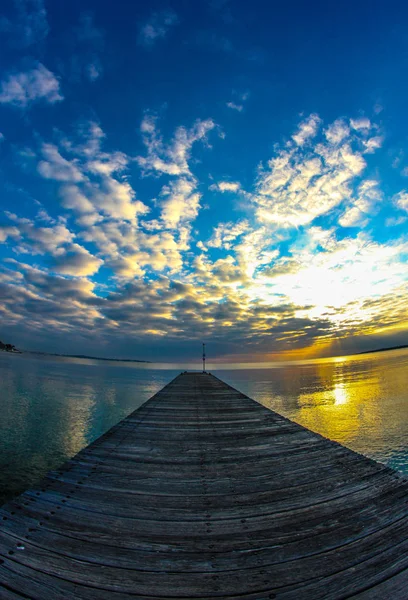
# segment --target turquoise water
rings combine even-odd
[[[0,504],[35,483],[49,470],[55,468],[139,406],[182,370],[200,365],[149,365],[26,355],[11,355],[0,352]],[[209,370],[225,381],[258,401],[303,425],[366,455],[386,463],[408,475],[408,350],[401,350],[353,357],[307,361],[291,364],[249,365],[208,365]]]

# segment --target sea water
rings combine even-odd
[[[113,362],[24,354],[14,356],[0,351],[0,504],[38,482],[48,471],[57,467],[138,407],[180,372],[188,368],[197,368],[201,365],[180,365]],[[234,387],[271,409],[327,437],[388,465],[408,476],[408,349],[364,355],[290,363],[208,365],[208,370]]]

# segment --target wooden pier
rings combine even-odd
[[[29,490],[0,509],[0,600],[128,600],[210,599],[265,600],[273,598],[292,600],[345,599],[371,600],[408,599],[408,482],[392,470],[324,438],[259,405],[210,374],[184,373],[177,377],[149,401],[45,479],[36,489]]]

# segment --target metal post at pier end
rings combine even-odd
[[[205,373],[205,362],[206,358],[205,351],[205,343],[201,344],[203,345],[203,353],[202,357],[203,363],[203,373]]]

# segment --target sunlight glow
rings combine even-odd
[[[337,405],[342,405],[346,404],[347,400],[347,393],[344,384],[339,384],[334,387],[333,391],[334,399],[334,404]]]

